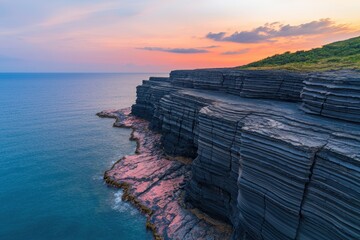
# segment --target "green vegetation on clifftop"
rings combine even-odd
[[[238,67],[241,69],[250,69],[255,70],[264,69],[278,69],[300,71],[322,71],[329,70],[352,69],[360,69],[360,37],[356,37],[347,40],[331,43],[320,48],[316,48],[308,51],[298,51],[293,53],[287,52],[275,55],[256,62],[251,63],[247,65]]]

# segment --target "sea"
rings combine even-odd
[[[123,156],[134,153],[136,143],[129,140],[130,130],[111,127],[114,119],[100,119],[95,114],[104,109],[118,109],[128,107],[134,103],[136,94],[136,86],[153,74],[143,73],[130,74],[70,73],[0,73],[0,240],[39,240],[94,239],[131,240],[152,239],[152,235],[145,227],[146,218],[130,204],[121,200],[122,190],[106,186],[103,180],[103,174],[112,164]],[[167,76],[164,74],[156,74],[156,76]]]

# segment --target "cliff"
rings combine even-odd
[[[132,106],[132,114],[149,121],[151,130],[161,133],[161,142],[163,149],[168,155],[194,158],[191,164],[190,176],[185,187],[186,199],[188,204],[232,225],[233,229],[232,239],[357,239],[360,234],[360,72],[348,70],[306,74],[283,71],[215,69],[172,71],[169,78],[151,78],[138,87],[136,104]]]

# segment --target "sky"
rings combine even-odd
[[[269,56],[287,51],[306,50],[332,42],[360,35],[360,0],[352,0],[205,0],[63,0],[59,1],[49,0],[0,0],[0,72],[167,72],[173,69],[184,69],[239,66]]]

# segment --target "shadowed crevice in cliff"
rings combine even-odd
[[[301,225],[303,218],[303,217],[302,213],[305,201],[309,193],[309,185],[312,179],[313,174],[315,165],[316,163],[317,153],[320,152],[326,146],[327,142],[326,143],[326,144],[322,146],[317,150],[315,152],[313,156],[312,157],[312,162],[310,167],[309,170],[310,171],[307,182],[305,184],[304,190],[300,206],[299,215],[299,222],[296,231],[296,235],[295,239],[299,239],[299,237],[301,229]]]
[[[161,135],[152,131],[148,127],[149,123],[145,120],[129,115],[129,109],[125,109],[120,111],[104,111],[96,114],[101,117],[117,118],[113,126],[120,127],[133,128],[131,139],[137,141],[136,155],[125,156],[113,165],[111,169],[105,172],[104,178],[108,184],[125,189],[123,199],[131,202],[141,210],[148,218],[147,223],[147,227],[154,232],[154,238],[159,239],[229,239],[231,232],[231,227],[219,221],[212,219],[199,211],[195,209],[187,209],[183,201],[183,197],[184,193],[183,188],[189,180],[191,173],[189,165],[186,164],[186,159],[182,158],[181,161],[166,156],[161,147],[160,141]]]

